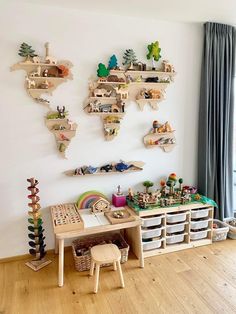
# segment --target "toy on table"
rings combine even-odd
[[[105,212],[110,211],[110,204],[108,200],[106,198],[100,197],[100,198],[94,201],[91,205],[91,212],[94,213]]]
[[[29,243],[30,247],[29,252],[34,258],[30,261],[25,264],[35,271],[37,271],[52,262],[44,258],[46,254],[45,249],[46,244],[44,243],[45,237],[43,234],[44,230],[42,226],[43,222],[40,211],[39,196],[38,197],[39,190],[37,187],[38,181],[33,178],[26,179],[31,184],[27,189],[31,192],[28,196],[31,202],[27,204],[30,208],[30,212],[29,210],[28,213],[30,217],[28,220],[29,224],[28,229],[31,233],[27,234],[30,240]]]
[[[114,224],[123,223],[135,220],[135,216],[130,213],[126,208],[122,207],[120,207],[120,209],[113,211],[114,210],[105,213],[106,218],[108,219],[111,224]]]
[[[119,184],[117,188],[117,193],[112,194],[112,204],[116,207],[121,207],[126,205],[126,196],[121,192],[121,188]]]
[[[106,196],[102,193],[98,191],[93,190],[91,191],[87,191],[80,195],[76,203],[78,209],[91,208],[92,205],[95,201],[100,199],[101,198],[106,199]]]
[[[191,195],[189,190],[182,188],[183,181],[182,177],[178,180],[175,173],[171,173],[167,179],[168,180],[161,180],[160,184],[161,188],[154,191],[148,190],[153,186],[153,182],[149,181],[142,182],[145,187],[145,192],[137,192],[135,195],[132,189],[130,189],[127,198],[127,204],[131,207],[138,209],[143,209],[155,207],[160,206],[160,207],[171,206],[177,204],[184,204],[192,201]],[[176,187],[177,181],[180,185]]]

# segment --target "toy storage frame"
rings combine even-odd
[[[179,205],[179,206],[158,208],[136,212],[137,215],[142,218],[148,218],[161,217],[161,239],[162,243],[160,248],[153,249],[147,251],[143,250],[143,258],[159,255],[182,250],[202,246],[212,244],[213,230],[213,224],[214,208],[210,205],[200,203],[194,204]],[[185,227],[184,234],[184,240],[182,243],[172,244],[167,244],[166,241],[167,231],[166,233],[167,221],[167,214],[174,214],[179,212],[186,213]],[[208,209],[208,218],[207,237],[202,239],[196,240],[191,240],[190,235],[191,230],[190,227],[191,219],[192,215],[192,211],[197,209],[201,210]],[[132,250],[137,257],[139,245],[132,230],[126,230],[126,238],[131,247]],[[153,228],[158,228],[159,224],[157,225],[153,225]],[[142,247],[143,249],[143,242]]]

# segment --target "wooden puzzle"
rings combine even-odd
[[[69,203],[65,204],[61,204],[53,206],[50,207],[51,211],[52,218],[54,230],[56,233],[60,232],[71,231],[75,230],[82,229],[84,228],[84,224],[82,219],[78,211],[76,204],[72,203]]]

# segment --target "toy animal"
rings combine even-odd
[[[49,43],[47,43],[45,44],[46,54],[45,59],[45,63],[52,64],[56,64],[57,62],[56,58],[53,57],[49,55]]]
[[[58,114],[58,118],[63,119],[66,117],[65,107],[64,105],[61,109],[58,105],[57,108]]]
[[[158,77],[149,77],[147,78],[146,78],[145,82],[156,83],[160,80],[159,79]]]
[[[125,88],[121,87],[115,87],[114,90],[116,91],[117,95],[119,95],[121,99],[127,99],[128,97],[128,90],[125,86]]]
[[[39,65],[37,68],[37,71],[33,71],[30,73],[30,77],[40,77],[41,73],[41,68]]]
[[[115,169],[120,172],[122,172],[129,169],[129,168],[133,167],[133,165],[129,165],[123,162],[119,162],[121,163],[117,163],[115,166]]]
[[[166,72],[175,72],[174,68],[175,67],[168,62],[170,61],[165,60],[163,60],[163,71]]]
[[[28,89],[35,88],[36,88],[36,83],[33,79],[32,81],[29,77],[26,77],[27,87]]]
[[[100,107],[101,103],[97,100],[94,101],[89,103],[88,106],[90,107],[89,112],[98,112],[100,111]]]
[[[163,95],[162,91],[158,90],[151,89],[150,91],[149,89],[149,94],[151,99],[159,99],[163,97]]]
[[[90,165],[89,167],[88,165],[86,172],[90,174],[96,173],[98,169],[98,167],[93,167]]]
[[[111,90],[109,91],[103,88],[101,89],[96,88],[98,89],[93,90],[95,91],[93,92],[95,97],[110,97],[110,96],[112,92]]]
[[[38,56],[34,56],[32,59],[33,63],[40,63],[40,57]]]
[[[109,172],[113,170],[113,166],[111,164],[107,164],[105,165],[101,167],[100,166],[100,171],[102,171]]]

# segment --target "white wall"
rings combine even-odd
[[[185,183],[196,184],[196,148],[200,69],[202,45],[202,25],[164,22],[117,16],[95,14],[50,7],[22,4],[12,4],[5,2],[0,11],[1,70],[0,75],[1,87],[1,168],[0,185],[1,189],[0,228],[0,258],[27,253],[28,249],[27,226],[27,185],[26,178],[34,176],[39,180],[41,202],[47,239],[47,248],[53,248],[53,236],[48,206],[57,203],[75,201],[80,194],[88,190],[96,189],[110,196],[119,183],[125,191],[130,186],[137,188],[140,182],[149,179],[157,182],[171,172],[175,172],[184,178]],[[142,113],[135,103],[130,104],[122,124],[120,135],[111,142],[104,142],[101,120],[97,117],[90,117],[83,112],[82,106],[87,94],[87,83],[90,76],[95,75],[98,62],[107,62],[110,55],[114,53],[121,59],[123,51],[128,48],[133,48],[141,60],[145,61],[146,45],[153,40],[159,40],[162,50],[162,56],[169,59],[174,64],[177,71],[176,81],[168,87],[165,101],[161,102],[159,112],[152,111],[147,106]],[[38,53],[44,54],[44,43],[48,40],[51,44],[51,53],[59,59],[70,59],[73,63],[74,80],[61,85],[54,93],[52,100],[53,105],[65,105],[79,125],[77,136],[73,139],[68,152],[68,160],[61,159],[56,151],[54,138],[44,124],[44,116],[47,111],[42,105],[34,103],[23,88],[25,72],[21,71],[9,72],[10,66],[21,59],[17,54],[19,46],[24,41],[31,44]],[[147,163],[142,173],[93,177],[71,178],[64,175],[63,171],[85,164],[100,165],[106,162],[120,160],[142,160]],[[176,130],[177,146],[171,153],[165,153],[158,149],[148,150],[143,147],[142,138],[149,130],[154,119],[170,122]]]

